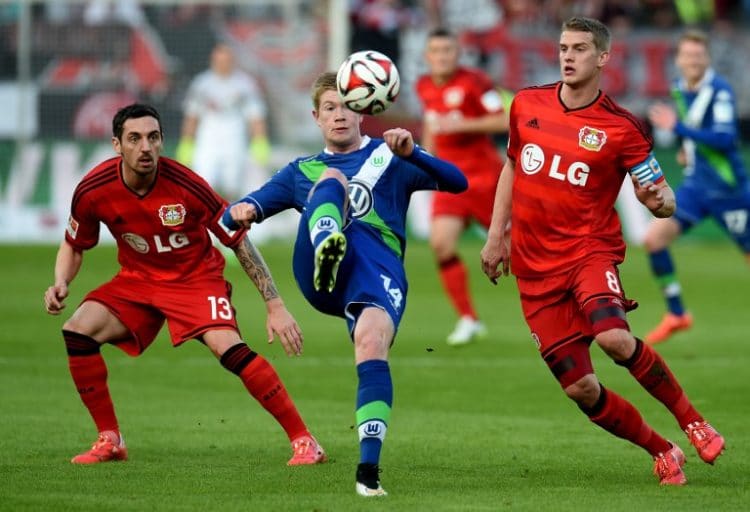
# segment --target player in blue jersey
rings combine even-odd
[[[710,67],[709,38],[701,31],[689,30],[682,35],[677,43],[676,64],[681,76],[671,89],[676,108],[660,103],[650,107],[649,117],[655,128],[671,132],[683,141],[677,160],[685,166],[683,181],[676,191],[677,210],[673,217],[654,220],[647,231],[644,244],[649,253],[652,271],[659,281],[669,310],[658,326],[646,335],[645,341],[652,344],[667,340],[675,332],[690,328],[693,322],[691,314],[684,308],[679,284],[668,248],[677,237],[707,217],[713,217],[741,249],[750,264],[750,183],[740,156],[735,96],[730,85]]]
[[[393,390],[387,357],[405,307],[407,286],[403,262],[406,241],[405,232],[406,214],[410,196],[416,190],[439,190],[458,193],[468,188],[467,180],[454,165],[429,155],[416,146],[410,132],[400,128],[387,130],[381,139],[372,139],[360,133],[361,115],[346,108],[337,93],[335,73],[327,72],[319,75],[312,88],[313,116],[322,134],[326,146],[319,154],[295,160],[280,170],[261,188],[228,207],[223,217],[227,228],[248,227],[286,209],[294,208],[302,213],[293,255],[293,268],[296,281],[306,299],[321,312],[345,318],[354,346],[358,377],[356,413],[360,447],[360,461],[356,474],[356,492],[364,496],[382,496],[386,494],[379,482],[379,458],[391,411]]]

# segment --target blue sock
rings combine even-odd
[[[378,464],[383,441],[385,436],[390,416],[393,396],[393,389],[389,366],[387,361],[379,360],[368,360],[357,365],[357,370],[359,381],[357,393],[356,418],[360,443],[360,463]]]
[[[681,287],[676,277],[674,265],[670,254],[667,249],[649,253],[649,259],[652,271],[658,280],[669,311],[676,315],[683,315],[685,311],[682,301],[681,292]]]
[[[343,208],[346,197],[346,190],[339,181],[333,178],[321,180],[316,185],[306,207],[308,214],[308,225],[311,241],[314,247],[333,232],[341,232],[343,221]]]

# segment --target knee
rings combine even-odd
[[[616,361],[625,361],[634,353],[636,341],[632,334],[628,331],[624,329],[611,329],[598,334],[595,339],[597,343],[607,355]]]
[[[668,248],[670,244],[679,234],[681,230],[679,224],[675,221],[671,219],[656,219],[650,226],[645,235],[643,242],[644,248],[649,252],[657,252]]]
[[[588,374],[564,389],[566,395],[580,406],[587,408],[593,407],[596,403],[599,397],[601,390],[598,380],[594,374]]]
[[[646,234],[643,241],[643,245],[646,250],[651,253],[659,251],[665,249],[667,245],[662,242],[661,238],[655,231],[651,229]]]
[[[346,188],[348,185],[348,181],[345,175],[339,170],[335,168],[329,167],[324,170],[320,176],[318,182],[322,181],[326,179],[334,179],[338,181]]]
[[[77,320],[75,316],[69,319],[63,324],[62,329],[65,332],[70,332],[85,336],[92,337],[96,334],[93,330],[87,327],[84,323]]]
[[[387,359],[388,351],[390,343],[382,333],[376,331],[374,332],[367,332],[355,337],[354,343],[357,362],[373,359]]]
[[[430,245],[433,252],[438,263],[446,262],[456,256],[456,249],[453,243],[449,240],[433,230],[430,237]]]

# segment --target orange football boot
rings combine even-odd
[[[725,443],[724,438],[707,422],[704,421],[700,422],[695,422],[688,425],[685,430],[689,440],[696,450],[701,459],[707,463],[713,464],[717,457],[722,453]]]
[[[661,485],[683,485],[688,482],[681,467],[685,464],[685,457],[683,452],[677,445],[670,443],[672,448],[666,452],[659,453],[654,459],[654,473],[659,479]]]
[[[122,436],[115,432],[111,431],[106,431],[100,433],[98,438],[90,450],[75,456],[70,463],[79,464],[93,464],[112,461],[123,461],[128,459],[127,451]]]
[[[326,462],[327,457],[323,449],[312,436],[305,435],[299,437],[292,441],[293,457],[288,461],[287,465],[291,466],[302,465],[308,465]]]
[[[668,312],[664,316],[659,324],[645,336],[644,341],[651,345],[657,344],[665,341],[678,331],[686,330],[692,327],[693,322],[693,318],[691,314],[687,312],[682,315],[677,315]]]

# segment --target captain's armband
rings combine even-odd
[[[664,176],[659,163],[653,154],[654,153],[649,153],[648,157],[642,162],[629,169],[629,174],[637,178],[639,184],[642,185],[647,182],[656,183],[662,180]]]

